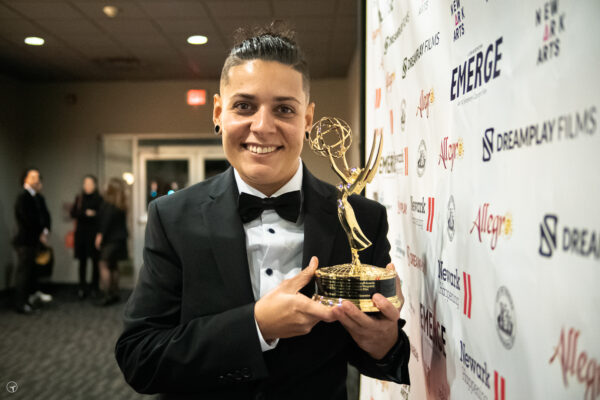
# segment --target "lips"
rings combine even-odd
[[[246,149],[252,153],[257,154],[268,154],[273,152],[277,150],[283,146],[267,146],[252,144],[245,144],[244,147]]]

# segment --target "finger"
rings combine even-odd
[[[346,316],[359,326],[364,329],[371,329],[374,327],[374,323],[373,319],[368,316],[354,305],[351,301],[344,301],[341,306]]]
[[[318,319],[327,322],[332,322],[336,320],[332,308],[319,303],[312,300],[302,294],[297,294],[298,306],[301,312],[307,315]]]
[[[395,278],[396,294],[401,304],[399,308],[400,309],[402,308],[404,301],[404,297],[403,295],[401,285],[402,287],[402,282],[399,277],[397,273],[396,272]],[[395,271],[395,267],[393,263],[389,263],[386,267],[386,269]]]
[[[347,315],[341,305],[333,308],[333,313],[337,321],[339,321],[345,328],[348,332],[352,333],[356,333],[365,328],[363,328]]]
[[[384,317],[392,321],[397,321],[399,317],[399,310],[386,298],[382,295],[376,292],[372,299],[374,304],[381,312]]]
[[[311,281],[318,266],[318,257],[313,256],[310,261],[309,265],[295,276],[286,281],[286,284],[291,291],[296,292],[303,288],[305,286]]]

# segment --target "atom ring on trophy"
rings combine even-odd
[[[310,148],[316,153],[329,159],[332,169],[342,181],[337,187],[338,191],[337,204],[338,218],[347,236],[353,258],[349,263],[319,268],[315,273],[317,289],[313,299],[322,304],[330,306],[340,305],[344,299],[350,301],[363,311],[368,313],[379,312],[370,298],[376,293],[383,294],[397,309],[402,305],[396,293],[396,271],[360,263],[358,253],[372,244],[362,231],[357,221],[352,207],[347,198],[353,194],[359,194],[374,177],[380,162],[383,138],[380,132],[375,133],[369,157],[364,168],[349,167],[345,154],[352,144],[351,130],[346,122],[340,119],[331,117],[323,117],[313,125],[308,140]]]

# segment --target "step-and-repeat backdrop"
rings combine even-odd
[[[383,132],[384,148],[378,173],[366,194],[386,206],[390,224],[389,239],[406,300],[402,313],[411,345],[410,388],[361,377],[361,399],[600,399],[600,54],[600,0],[367,0],[366,81],[367,155],[376,130]]]

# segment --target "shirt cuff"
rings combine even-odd
[[[278,343],[279,339],[275,339],[271,344],[267,343],[263,337],[257,322],[255,319],[255,322],[256,328],[260,343],[262,352],[265,352],[270,350],[275,349]]]

